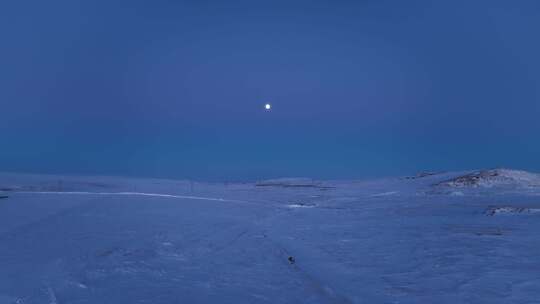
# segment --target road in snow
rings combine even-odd
[[[32,176],[27,183],[24,176],[0,175],[0,186],[16,189],[0,202],[0,303],[354,303],[536,303],[540,297],[540,245],[537,234],[540,229],[540,213],[522,211],[539,209],[538,192],[533,189],[459,188],[464,196],[453,196],[454,189],[430,186],[450,177],[450,173],[416,179],[392,179],[358,182],[335,182],[319,185],[272,186],[258,187],[253,184],[197,184],[195,192],[176,181],[156,181],[91,178],[87,181],[62,178],[62,186],[67,191],[56,191],[59,177]]]

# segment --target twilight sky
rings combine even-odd
[[[420,170],[454,170],[501,166],[540,171],[540,1],[224,1],[8,0],[0,2],[0,171],[190,178],[202,180],[249,180],[282,176],[309,176],[319,178],[359,178],[377,176],[410,174]],[[264,112],[265,102],[273,103],[272,112]]]

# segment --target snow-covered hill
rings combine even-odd
[[[0,304],[79,303],[121,304],[126,303],[424,303],[536,303],[540,297],[540,246],[537,241],[540,227],[540,188],[534,187],[537,175],[520,171],[504,170],[420,174],[413,178],[393,178],[359,181],[314,181],[310,179],[282,179],[253,183],[206,183],[171,180],[0,174],[0,186],[9,196],[0,200]],[[521,185],[509,192],[503,187],[483,185]],[[469,196],[468,188],[484,190]],[[433,193],[433,188],[450,190]]]
[[[261,187],[274,187],[295,188],[329,188],[330,186],[320,181],[315,180],[310,178],[279,178],[277,179],[272,179],[260,181],[256,183],[256,186]]]
[[[493,187],[504,186],[527,187],[540,187],[540,175],[524,171],[507,169],[493,169],[489,170],[483,170],[477,171],[463,175],[438,183],[439,186],[460,187]]]

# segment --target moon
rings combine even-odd
[[[270,111],[272,106],[270,105],[272,104],[266,103],[265,105],[265,109],[266,111]]]

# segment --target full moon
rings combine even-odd
[[[267,103],[265,104],[265,108],[267,111],[271,110],[271,104]]]

